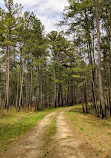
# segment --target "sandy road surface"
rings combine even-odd
[[[94,149],[84,141],[76,131],[73,126],[71,122],[68,118],[64,112],[63,110],[62,112],[60,112],[57,118],[57,132],[55,138],[56,145],[55,149],[56,154],[54,158],[102,158],[102,156],[99,151],[98,151]]]
[[[30,131],[16,143],[14,143],[2,157],[5,158],[40,158],[44,155],[42,155],[43,151],[42,153],[42,147],[43,147],[45,142],[44,142],[46,135],[48,126],[51,122],[51,121],[53,118],[57,113],[58,112],[54,112],[50,114],[49,114],[43,119]]]
[[[3,158],[102,158],[102,156],[98,151],[94,149],[84,141],[76,131],[73,126],[71,122],[66,115],[65,110],[59,111],[61,110],[49,114],[43,119],[31,130],[23,137],[16,143],[13,144],[3,156]],[[44,150],[44,145],[46,145],[46,141],[47,133],[50,124],[54,117],[56,117],[57,121],[56,124],[56,134],[52,136],[51,141],[48,146],[48,142],[45,151]],[[47,152],[46,154],[43,152]]]

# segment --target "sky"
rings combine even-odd
[[[41,21],[42,23],[45,27],[45,29],[46,33],[47,33],[53,30],[58,30],[57,26],[54,25],[61,20],[61,18],[64,7],[68,5],[68,4],[67,0],[14,0],[15,3],[18,3],[23,5],[25,11],[33,11]],[[3,6],[3,0],[0,0],[0,6],[4,7]]]

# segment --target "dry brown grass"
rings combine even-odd
[[[104,155],[106,157],[111,157],[111,121],[110,117],[108,120],[103,120],[99,118],[97,118],[95,114],[91,112],[90,114],[83,114],[82,111],[82,107],[80,106],[75,106],[72,111],[67,112],[67,113],[69,117],[73,123],[75,129],[83,136],[87,143],[91,143],[94,148],[98,148]]]

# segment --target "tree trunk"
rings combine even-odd
[[[111,33],[110,33],[110,89],[111,89]],[[110,115],[111,115],[111,101],[110,101]],[[111,91],[110,94],[111,94]],[[111,28],[110,29],[111,30]],[[111,32],[111,31],[110,32]]]
[[[60,83],[58,83],[58,105],[60,108],[60,92],[61,86],[60,88]]]
[[[61,87],[61,104],[62,108],[64,105],[63,92]]]
[[[89,61],[89,65],[93,66],[92,51],[92,41],[90,33],[90,29],[88,23],[88,16],[86,12],[86,10],[85,10],[86,24],[86,31],[88,40],[88,44],[87,47],[89,51],[88,52]],[[96,96],[95,81],[95,70],[93,67],[91,70],[91,83],[92,93],[93,105],[97,114],[97,117],[99,117],[98,114],[97,101]],[[93,51],[93,59],[94,57],[94,50]],[[94,45],[93,48],[94,49]]]
[[[95,2],[96,6],[95,4],[96,14],[96,21],[97,35],[97,45],[98,59],[98,74],[99,88],[99,92],[100,98],[102,109],[102,119],[105,119],[106,117],[106,113],[104,100],[103,89],[102,81],[101,70],[101,59],[100,44],[100,32],[99,21],[98,6],[98,0],[96,0],[96,4]]]
[[[18,103],[18,89],[19,85],[18,80],[17,78],[17,86],[16,99],[16,109],[17,111]],[[18,75],[17,76],[18,78]]]
[[[88,113],[87,100],[87,93],[86,86],[86,82],[84,85],[84,99],[85,103],[86,113]]]
[[[10,65],[9,54],[10,50],[8,46],[7,49],[7,53],[6,66],[6,106],[7,112],[9,109],[9,73]]]
[[[111,99],[110,101],[111,93],[111,37],[109,37],[109,64],[110,76],[110,80],[109,84],[110,88],[109,89],[109,98],[110,112],[110,116],[111,114]],[[111,36],[111,33],[108,35]]]
[[[49,102],[49,108],[51,108],[51,103],[50,94],[48,98]]]
[[[31,111],[32,109],[32,74],[33,76],[32,71],[32,67],[31,69],[31,73],[30,86],[30,101]]]
[[[28,80],[27,82],[28,78],[27,80],[28,77],[26,77],[26,110],[28,106]]]
[[[19,99],[18,112],[20,111],[21,103],[21,102],[23,98],[23,82],[24,72],[24,68],[25,64],[23,60],[23,64],[22,69],[20,73],[20,95]]]
[[[53,97],[55,97],[54,100],[55,104],[54,102],[55,109],[57,106],[57,82],[55,82],[54,89],[55,96]],[[56,65],[55,68],[54,74],[55,80],[57,78],[56,75]]]
[[[0,112],[2,108],[2,104],[1,95],[1,65],[0,68]]]
[[[91,70],[91,74],[92,84],[91,82],[92,88],[92,93],[93,101],[93,105],[97,114],[97,117],[99,117],[98,109],[97,102],[96,94],[95,81],[95,70],[93,67]],[[89,43],[89,54],[90,60],[89,58],[90,64],[92,67],[93,65],[91,52],[91,47]]]
[[[82,92],[83,94],[82,89],[81,87],[81,91],[80,94],[81,92],[81,97],[82,109],[83,113],[85,113],[85,110],[83,101]]]
[[[37,67],[37,84],[36,95],[36,99],[35,112],[37,110],[41,110],[39,108],[39,67]],[[38,109],[36,109],[36,108],[37,108]]]
[[[40,95],[40,110],[42,110],[43,106],[43,101],[42,97],[43,99],[42,88],[42,82],[41,84],[40,93],[39,91]]]
[[[53,97],[55,97],[54,102],[55,100],[55,108],[57,108],[57,82],[55,82],[54,89],[55,96]]]

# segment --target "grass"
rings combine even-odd
[[[50,126],[49,124],[47,135],[46,133],[46,138],[45,143],[43,148],[44,152],[44,156],[43,154],[42,158],[53,158],[54,151],[54,147],[52,147],[53,142],[52,144],[51,141],[52,143],[52,138],[56,133],[56,121],[57,117],[55,116],[52,120]]]
[[[53,112],[57,110],[64,109],[62,108],[56,108],[58,109],[53,109],[40,112],[28,112],[30,111],[25,112],[23,111],[19,113],[17,113],[12,109],[7,113],[6,111],[2,111],[2,113],[0,113],[0,155],[6,150],[7,150],[8,145],[19,138],[20,136],[24,134],[28,131],[40,120],[49,113]],[[53,131],[51,128],[51,132],[53,133]]]
[[[95,148],[97,148],[106,156],[110,155],[111,158],[111,155],[111,124],[111,120],[103,120],[98,118],[93,114],[83,114],[82,111],[82,107],[79,105],[74,107],[73,110],[68,111],[67,114],[71,120],[73,124],[75,129],[79,132],[86,141],[87,143],[91,143]]]
[[[51,123],[49,135],[49,138],[55,134],[56,132],[56,118],[54,118]]]

